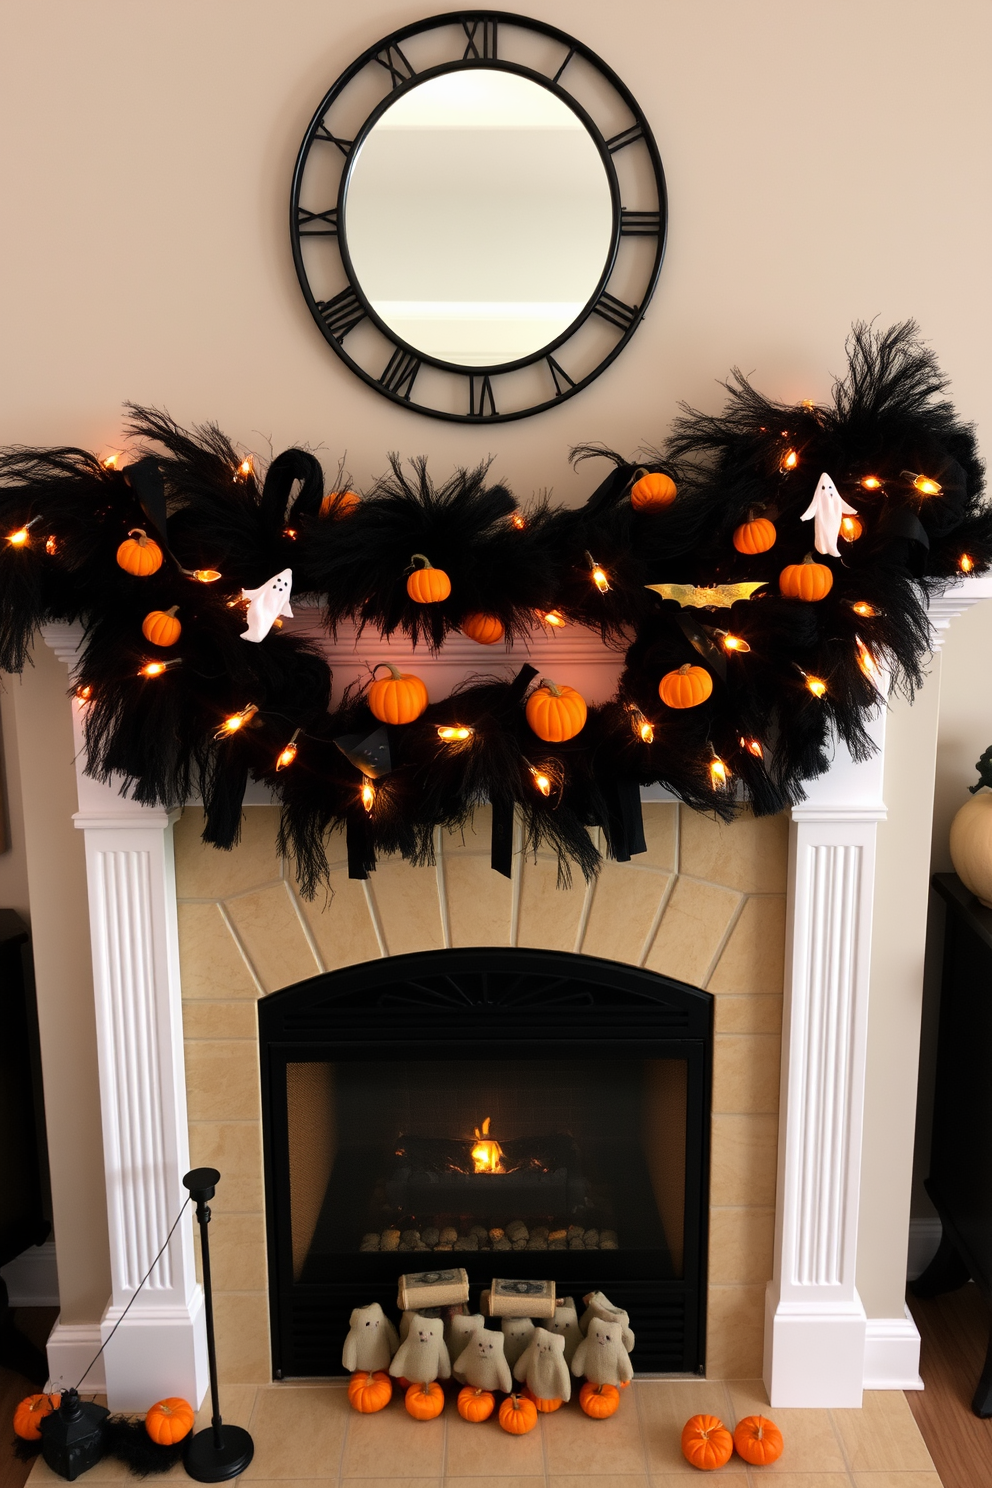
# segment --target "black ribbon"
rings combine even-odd
[[[609,855],[614,861],[627,862],[632,855],[646,851],[640,790],[636,779],[613,776],[600,783],[606,806],[606,817],[604,825]]]
[[[676,622],[697,653],[706,660],[722,681],[726,682],[727,668],[726,657],[722,649],[715,643],[710,634],[691,614],[683,610],[674,616]]]
[[[501,800],[492,804],[491,853],[491,869],[508,878],[512,878],[512,847],[514,812],[513,800]]]
[[[349,879],[366,880],[371,872],[375,870],[376,859],[369,816],[362,807],[351,811],[346,819],[346,843]]]

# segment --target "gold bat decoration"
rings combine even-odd
[[[729,608],[736,602],[749,599],[755,591],[765,586],[768,581],[723,584],[709,587],[681,584],[663,583],[644,586],[658,593],[663,599],[676,600],[681,607],[710,608]]]

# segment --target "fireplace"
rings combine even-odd
[[[404,954],[313,977],[261,999],[259,1013],[273,1373],[278,1377],[337,1375],[351,1308],[376,1300],[395,1315],[398,1275],[454,1263],[469,1273],[471,1311],[494,1276],[553,1278],[560,1296],[602,1289],[631,1313],[640,1372],[702,1372],[705,1364],[705,1300],[713,998],[710,994],[654,973],[585,955],[538,950],[483,948]]]

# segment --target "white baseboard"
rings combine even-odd
[[[59,1296],[55,1241],[47,1241],[41,1245],[31,1247],[2,1268],[1,1274],[8,1287],[10,1304],[15,1307],[44,1306],[59,1306]]]
[[[47,1353],[50,1374],[49,1387],[57,1391],[78,1381],[103,1342],[100,1323],[64,1324],[59,1319],[48,1340]],[[103,1356],[101,1356],[87,1375],[81,1391],[84,1395],[106,1392],[106,1376]]]
[[[942,1228],[939,1218],[935,1216],[923,1218],[910,1218],[909,1233],[907,1274],[908,1280],[915,1280],[926,1268],[936,1251],[941,1240]]]
[[[919,1372],[920,1336],[907,1307],[902,1318],[867,1319],[865,1342],[864,1386],[865,1390],[920,1390],[924,1388]]]

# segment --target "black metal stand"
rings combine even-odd
[[[184,1453],[184,1466],[188,1475],[199,1482],[212,1483],[225,1481],[241,1475],[253,1459],[254,1445],[250,1434],[241,1427],[223,1424],[220,1413],[212,1304],[212,1289],[209,1252],[208,1227],[211,1216],[207,1201],[213,1196],[221,1174],[212,1168],[200,1168],[186,1174],[182,1181],[196,1203],[196,1216],[200,1227],[201,1255],[212,1412],[211,1426],[189,1436]]]

